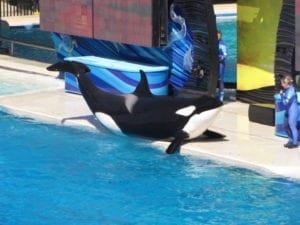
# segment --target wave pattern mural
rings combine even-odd
[[[217,70],[217,48],[216,23],[211,2],[203,0],[197,1],[187,1],[175,0],[169,7],[169,22],[168,26],[169,34],[169,38],[168,45],[160,47],[147,47],[107,41],[79,36],[68,35],[57,33],[53,33],[53,38],[55,46],[60,58],[84,56],[95,56],[108,58],[116,60],[127,60],[130,62],[144,63],[156,66],[164,66],[169,67],[169,75],[166,81],[162,82],[167,86],[170,85],[176,90],[180,90],[184,88],[195,88],[195,78],[193,74],[194,68],[200,64],[207,72],[206,82],[202,89],[207,92],[209,81],[216,84],[218,75]]]
[[[134,63],[131,63],[127,61],[115,60],[110,59],[106,58],[102,58],[93,56],[83,56],[79,57],[68,57],[64,59],[70,61],[74,61],[78,62],[83,63],[89,67],[90,71],[88,75],[90,80],[99,88],[111,93],[130,93],[134,92],[135,88],[138,84],[140,80],[140,70],[143,70],[146,74],[150,89],[153,94],[158,95],[168,95],[168,85],[167,81],[169,68],[165,66],[157,66]],[[76,93],[80,93],[78,85],[77,80],[73,74],[67,73],[65,75],[66,86],[66,90],[70,92]]]

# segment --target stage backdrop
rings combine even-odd
[[[300,0],[296,0],[296,31],[296,58],[295,69],[296,71],[300,71]]]
[[[237,98],[247,102],[273,102],[272,92],[273,92],[275,83],[274,78],[274,60],[275,56],[277,31],[283,0],[238,0],[238,54],[237,77]]]
[[[40,23],[41,29],[59,33],[100,39],[123,43],[127,43],[144,46],[158,46],[165,45],[167,40],[167,24],[168,20],[167,13],[167,1],[161,0],[99,0],[74,0],[70,1],[64,0],[44,0],[40,2],[40,12],[41,16]]]

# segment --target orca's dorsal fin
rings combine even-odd
[[[142,70],[140,70],[140,73],[141,77],[140,81],[135,90],[133,93],[134,95],[139,96],[147,97],[151,97],[153,96],[150,90],[146,75],[144,71]]]

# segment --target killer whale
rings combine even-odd
[[[85,64],[73,61],[62,61],[47,67],[47,70],[68,72],[74,74],[77,78],[80,90],[87,104],[92,112],[104,126],[115,133],[127,135],[135,135],[159,139],[173,138],[173,140],[165,152],[170,154],[176,152],[184,141],[196,138],[206,132],[209,127],[221,109],[222,103],[215,98],[205,95],[191,98],[172,96],[156,96],[151,93],[146,76],[144,71],[140,71],[141,79],[133,93],[129,94],[114,94],[106,92],[95,86],[87,76],[90,70]],[[218,133],[213,132],[206,133],[218,137]]]

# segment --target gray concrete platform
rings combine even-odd
[[[214,141],[200,140],[183,145],[180,154],[192,154],[207,159],[216,160],[234,166],[252,169],[273,176],[281,176],[299,180],[300,178],[300,149],[286,149],[282,146],[287,140],[281,137],[275,136],[275,127],[263,125],[257,123],[249,122],[248,117],[248,104],[238,102],[229,102],[224,105],[222,110],[213,124],[210,129],[226,135],[225,140],[219,141]],[[1,109],[18,115],[30,117],[49,123],[56,123],[69,126],[78,126],[90,129],[96,129],[99,124],[92,115],[81,95],[65,93],[63,88],[64,82],[56,79],[57,73],[50,72],[46,70],[47,64],[0,55],[0,77],[8,73],[12,76],[20,75],[25,76],[33,75],[42,80],[47,79],[54,79],[53,87],[33,92],[0,97],[0,105]],[[152,143],[163,151],[169,142],[160,141],[156,141]],[[31,82],[29,76],[27,82]]]
[[[237,11],[237,4],[235,3],[229,3],[227,4],[214,4],[214,11],[217,17],[218,16],[231,16],[235,15],[236,17]]]

